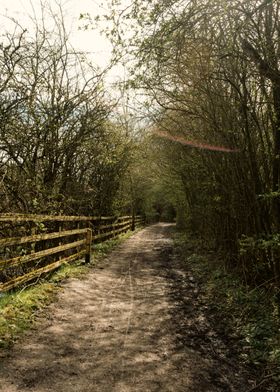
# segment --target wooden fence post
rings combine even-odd
[[[131,230],[134,231],[135,231],[135,212],[133,208],[133,210],[131,220]]]
[[[59,222],[58,231],[60,234],[62,231],[62,222]],[[62,245],[62,241],[60,237],[59,244],[60,247]],[[59,258],[60,261],[62,259],[62,255],[60,253]]]
[[[34,242],[35,243],[31,243],[31,254],[36,252],[36,243]],[[32,227],[31,231],[31,235],[34,236],[36,233],[36,227]]]
[[[90,263],[91,259],[91,249],[92,235],[92,231],[91,229],[87,229],[86,240],[86,248],[85,261],[86,263]]]

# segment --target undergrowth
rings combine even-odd
[[[86,275],[91,268],[99,262],[101,262],[103,257],[116,246],[136,232],[130,231],[115,238],[93,246],[92,260],[90,264],[86,265],[83,260],[76,261],[75,263],[62,265],[56,272],[46,275],[41,279],[33,282],[14,291],[6,293],[0,294],[0,349],[10,347],[14,342],[25,330],[29,329],[40,312],[49,304],[57,298],[61,284],[64,280],[71,277],[80,278]]]
[[[219,256],[201,246],[198,240],[194,239],[187,235],[176,232],[175,237],[175,247],[202,288],[204,299],[207,303],[210,312],[216,327],[235,344],[241,360],[246,364],[254,366],[259,373],[261,382],[260,387],[265,388],[255,390],[279,391],[280,385],[280,333],[279,292],[272,284],[253,288],[244,284],[238,274],[227,270]]]

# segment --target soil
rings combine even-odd
[[[161,223],[141,230],[117,248],[89,273],[85,279],[71,279],[65,283],[57,301],[49,306],[46,313],[38,319],[34,327],[0,359],[0,392],[7,392],[157,392],[218,392],[222,391],[241,392],[249,390],[252,385],[250,374],[242,367],[227,341],[216,331],[207,318],[207,312],[199,301],[200,287],[186,267],[174,253],[171,235],[174,225]]]

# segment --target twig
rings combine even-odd
[[[261,382],[255,386],[246,391],[247,392],[251,392],[256,390],[261,386],[269,379],[277,375],[278,375],[278,373],[275,373],[271,374],[264,376]]]
[[[25,290],[32,286],[33,286],[37,285],[41,277],[39,276],[36,280],[32,282],[27,285],[23,285],[25,286],[18,292],[21,293]]]

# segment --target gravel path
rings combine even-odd
[[[47,315],[37,321],[35,328],[27,333],[21,341],[0,360],[0,392],[11,392],[142,392],[195,392],[246,391],[247,385],[245,373],[235,362],[223,359],[223,347],[218,357],[207,337],[210,332],[201,310],[195,303],[196,287],[192,279],[172,254],[172,241],[169,236],[173,226],[169,224],[157,224],[140,231],[126,241],[108,256],[104,262],[92,270],[85,280],[71,279],[65,284],[57,302],[48,307]],[[197,336],[200,330],[199,345]]]

